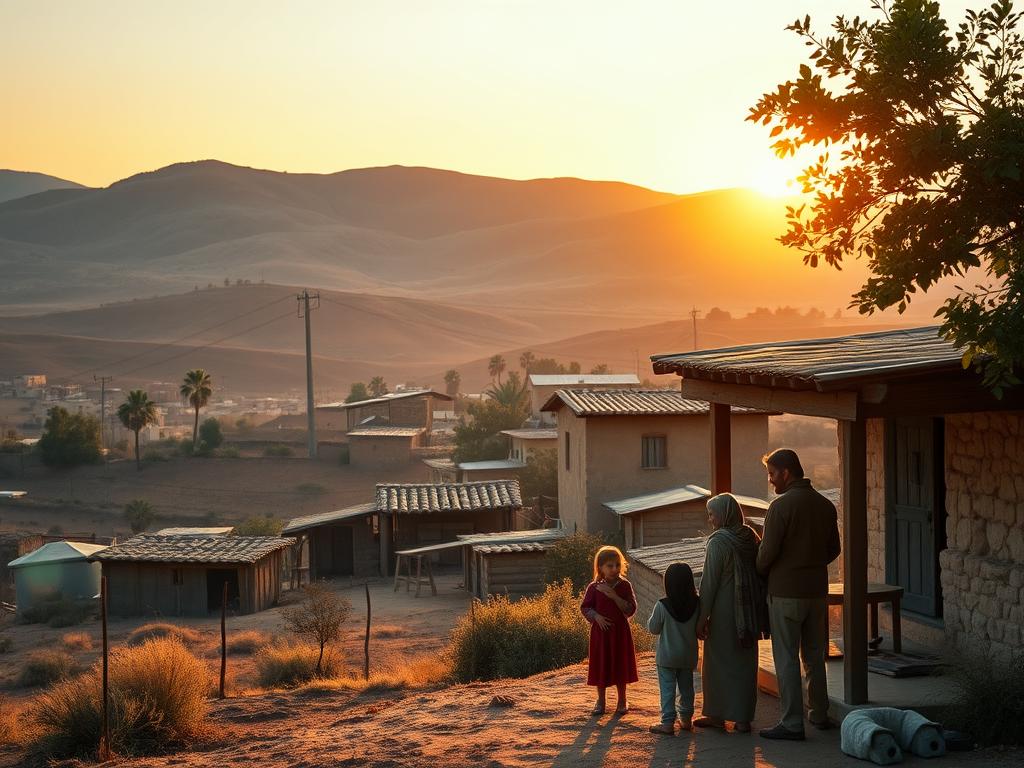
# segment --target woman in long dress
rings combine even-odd
[[[767,610],[764,586],[756,572],[756,556],[760,541],[758,534],[745,523],[741,505],[731,494],[721,494],[707,501],[708,519],[713,531],[708,539],[700,589],[701,610],[697,624],[699,635],[704,639],[701,672],[703,700],[702,716],[694,721],[696,726],[725,728],[726,722],[733,722],[735,731],[749,732],[757,701],[758,640],[768,636]]]

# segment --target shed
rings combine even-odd
[[[629,565],[627,576],[634,589],[637,601],[637,621],[645,624],[652,611],[656,602],[664,596],[663,578],[668,566],[675,562],[684,562],[690,565],[698,589],[702,575],[706,546],[706,537],[694,537],[668,543],[627,550],[625,554]]]
[[[681,539],[696,537],[708,532],[706,503],[714,494],[709,490],[697,485],[686,485],[681,487],[609,502],[603,504],[619,518],[626,548],[633,548],[677,542]],[[748,517],[752,511],[760,516],[767,510],[768,502],[762,499],[734,494]]]
[[[340,576],[363,577],[374,576],[380,573],[379,529],[376,502],[371,502],[341,509],[295,518],[284,527],[282,535],[297,536],[295,564],[300,573],[307,569],[310,581]]]
[[[353,429],[348,432],[349,462],[352,466],[378,468],[408,464],[413,458],[413,449],[422,445],[427,431],[421,427],[366,426]]]
[[[153,534],[140,534],[124,542],[97,551],[91,558],[100,562],[108,582],[109,611],[118,616],[150,615],[178,616],[189,615],[205,615],[221,608],[223,589],[227,583],[229,609],[245,614],[261,611],[276,604],[280,596],[284,550],[295,542],[292,538],[255,536],[164,536]]]
[[[14,575],[17,610],[19,614],[38,603],[54,599],[80,600],[93,598],[100,592],[100,565],[89,562],[89,558],[107,547],[101,545],[62,541],[49,543],[8,563],[8,567]]]
[[[475,565],[476,580],[473,584],[473,594],[483,600],[489,595],[503,595],[512,600],[540,593],[545,589],[544,566],[546,552],[554,545],[550,542],[525,542],[501,544],[480,544],[472,547],[472,560]]]
[[[348,403],[332,403],[316,407],[318,428],[322,425],[330,429],[342,429],[351,431],[368,419],[375,419],[375,423],[398,427],[415,427],[431,431],[433,426],[433,414],[440,404],[453,403],[453,396],[429,390],[414,390],[387,394],[379,397]]]
[[[557,444],[558,434],[556,429],[542,428],[505,429],[500,433],[510,438],[509,459],[525,462],[536,452],[546,450],[557,451]]]

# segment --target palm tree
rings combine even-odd
[[[193,451],[197,448],[198,434],[199,412],[208,402],[212,394],[212,383],[209,375],[204,369],[195,369],[187,372],[179,391],[182,398],[187,400],[195,409],[195,415],[193,435]]]
[[[528,376],[530,372],[530,368],[536,360],[536,358],[533,352],[528,350],[523,352],[520,357],[520,366]]]
[[[370,381],[368,385],[368,392],[374,397],[379,397],[388,394],[388,388],[383,377],[381,376],[374,376]]]
[[[514,371],[509,374],[508,380],[504,383],[492,386],[484,393],[490,398],[513,412],[521,412],[525,415],[528,409],[529,393],[518,372]]]
[[[488,364],[488,370],[492,379],[497,378],[499,385],[501,382],[501,374],[506,370],[506,361],[499,353],[491,357]]]
[[[449,396],[454,397],[458,394],[461,382],[461,374],[455,369],[449,369],[445,374],[444,378],[446,387],[446,392]]]
[[[128,393],[126,401],[119,406],[117,413],[119,419],[126,428],[134,432],[135,438],[135,454],[137,466],[137,470],[141,470],[139,442],[139,432],[148,425],[156,423],[157,415],[155,403],[149,400],[147,393],[142,390],[133,390]]]

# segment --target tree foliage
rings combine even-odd
[[[212,394],[212,381],[210,376],[203,368],[187,371],[179,390],[181,397],[191,404],[194,409],[193,450],[197,448],[199,437],[199,410],[207,405]]]
[[[223,435],[220,423],[218,419],[212,417],[204,420],[199,428],[200,448],[201,452],[213,451],[223,443]]]
[[[140,533],[148,529],[156,517],[154,509],[150,503],[141,499],[135,499],[124,506],[123,515],[132,532],[136,534]]]
[[[307,638],[319,647],[319,655],[315,673],[320,676],[324,654],[327,645],[340,639],[341,626],[351,613],[351,604],[348,599],[334,592],[323,583],[312,583],[305,587],[302,601],[298,604],[281,610],[281,614],[286,627],[295,634]]]
[[[507,406],[494,398],[470,403],[467,407],[468,420],[464,415],[454,429],[455,450],[453,457],[456,462],[505,459],[508,454],[508,442],[506,437],[500,434],[502,430],[520,428],[528,414],[528,409],[525,405]]]
[[[980,274],[981,284],[963,283],[938,311],[943,335],[964,349],[964,367],[974,364],[996,393],[1019,382],[1012,369],[1024,359],[1024,239],[1022,233],[1024,154],[1024,46],[1019,29],[1021,17],[1009,0],[998,0],[979,12],[969,11],[954,32],[940,14],[939,3],[926,0],[871,0],[876,19],[837,17],[828,36],[814,34],[809,16],[788,26],[810,47],[810,64],[801,64],[798,76],[761,97],[747,119],[772,126],[773,150],[783,157],[810,145],[822,148],[818,159],[797,178],[810,201],[787,211],[788,230],[779,241],[804,253],[804,261],[814,267],[822,261],[839,269],[848,257],[865,258],[871,274],[850,305],[865,314],[895,306],[903,312],[918,291],[926,291],[942,278]]]
[[[501,375],[506,369],[507,365],[505,359],[499,353],[491,357],[488,362],[488,372],[492,379],[497,378],[498,382],[501,383]]]
[[[452,397],[456,397],[458,395],[461,384],[461,374],[455,369],[449,369],[444,376],[446,394]]]
[[[525,383],[521,379],[518,372],[512,371],[505,382],[501,384],[493,385],[484,392],[486,396],[512,411],[523,414],[522,419],[527,417],[529,405],[529,392]]]
[[[64,408],[58,406],[50,409],[38,445],[42,461],[48,466],[69,467],[98,461],[100,454],[100,426],[98,420],[94,417],[82,414],[71,414]]]
[[[350,392],[344,401],[347,403],[357,402],[370,399],[370,394],[365,383],[363,382],[353,382],[350,387]]]
[[[389,390],[383,376],[373,376],[370,381],[367,388],[371,396],[375,398],[388,394]]]
[[[557,498],[558,492],[558,474],[557,451],[553,449],[544,449],[531,452],[526,461],[526,467],[520,472],[520,482],[523,498],[530,501],[542,495]]]
[[[141,469],[139,441],[139,434],[142,429],[149,425],[157,422],[157,415],[155,403],[149,400],[147,393],[142,390],[131,390],[128,394],[126,400],[118,407],[117,414],[123,426],[134,433],[135,454],[137,469]]]

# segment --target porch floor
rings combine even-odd
[[[860,705],[848,705],[843,700],[844,680],[844,659],[833,659],[826,662],[827,684],[830,702],[829,715],[834,722],[840,722],[851,710],[869,707],[882,706],[916,710],[927,717],[940,718],[943,710],[954,701],[955,689],[952,679],[939,673],[926,676],[895,678],[868,671],[868,685],[869,703]],[[778,688],[770,640],[759,643],[759,658],[758,685],[761,690],[773,696],[778,696]],[[903,650],[909,653],[929,653],[929,648],[903,640]]]

